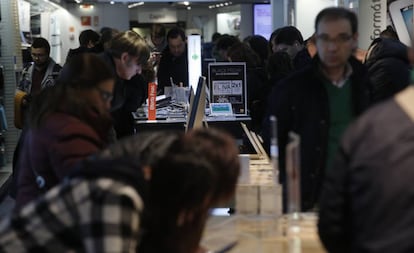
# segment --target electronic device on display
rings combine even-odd
[[[392,20],[395,29],[401,42],[402,42],[408,46],[411,46],[412,42],[413,34],[413,0],[399,0],[392,2],[389,6],[389,14]]]
[[[193,97],[190,95],[190,104],[187,117],[186,126],[186,131],[187,131],[194,128],[199,128],[203,127],[203,122],[205,114],[206,100],[206,79],[204,76],[200,76],[198,82],[196,91]],[[191,94],[192,92],[189,93]]]

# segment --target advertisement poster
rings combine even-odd
[[[211,103],[231,103],[234,114],[239,115],[247,115],[247,103],[246,74],[246,64],[244,63],[230,62],[232,63],[210,63],[208,67],[209,78],[210,88]]]
[[[270,36],[273,30],[272,29],[272,16],[271,5],[269,4],[256,4],[253,6],[254,28],[254,34],[257,35],[261,35],[267,39],[270,39]]]

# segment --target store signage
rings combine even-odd
[[[210,63],[208,66],[208,71],[210,91],[210,103],[231,103],[234,114],[239,115],[247,115],[247,97],[246,74],[246,63],[230,62],[228,63]]]
[[[140,10],[137,14],[137,19],[139,23],[175,23],[178,21],[177,18],[177,12],[174,10],[163,8],[159,8],[161,9],[152,9],[144,10],[146,9]]]
[[[358,30],[360,35],[359,38],[359,48],[364,49],[368,49],[369,46],[374,39],[379,37],[381,31],[385,30],[387,22],[387,0],[366,0],[362,1],[359,1],[359,23]]]

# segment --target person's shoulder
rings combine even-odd
[[[285,85],[297,85],[302,86],[300,85],[305,85],[311,81],[312,81],[315,74],[315,69],[313,65],[314,64],[308,64],[308,65],[300,69],[294,71],[284,78],[280,80],[278,85],[282,86]]]
[[[396,102],[394,98],[390,98],[380,103],[376,104],[369,108],[360,116],[349,126],[344,134],[344,143],[349,147],[358,143],[362,141],[379,140],[382,138],[392,138],[393,132],[395,135],[396,130],[395,125],[389,123],[396,122],[400,122],[398,127],[402,127],[404,125],[403,121],[404,114]]]

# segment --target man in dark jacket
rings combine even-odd
[[[288,135],[291,130],[300,135],[301,141],[300,157],[301,171],[301,207],[304,212],[315,207],[324,173],[330,167],[331,159],[337,147],[340,136],[349,123],[367,107],[369,100],[369,90],[367,86],[366,70],[362,64],[352,57],[352,53],[357,43],[357,18],[353,12],[342,8],[327,8],[319,13],[315,21],[316,37],[316,45],[318,49],[318,54],[307,67],[290,75],[275,87],[269,100],[268,115],[276,115],[278,124],[278,143],[280,152],[279,161],[281,182],[286,190],[286,174],[285,149],[288,142]],[[269,131],[269,124],[265,124],[265,136]],[[284,207],[286,208],[286,198],[284,198]],[[267,142],[270,138],[264,138]]]
[[[167,47],[163,50],[159,65],[157,74],[158,82],[158,89],[159,93],[164,93],[164,87],[171,86],[171,81],[176,85],[188,86],[188,67],[187,50],[186,37],[184,31],[177,27],[171,29],[167,34]]]
[[[95,49],[95,45],[99,42],[100,38],[100,35],[96,32],[91,29],[87,29],[87,30],[82,31],[79,36],[79,42],[80,46],[78,48],[69,50],[66,60],[67,61],[72,57],[78,54],[87,53],[95,53],[98,51]]]
[[[305,48],[303,37],[301,33],[296,27],[290,26],[286,26],[279,29],[276,35],[272,39],[271,43],[273,52],[284,52],[288,53],[292,60],[293,65],[295,70],[298,70],[308,65],[311,61],[311,57],[306,47]]]
[[[372,108],[349,127],[344,135],[334,163],[334,170],[327,172],[321,193],[319,220],[318,228],[321,241],[330,253],[376,252],[414,252],[414,214],[414,192],[413,188],[414,174],[413,168],[414,160],[414,87],[410,86],[390,99]]]

